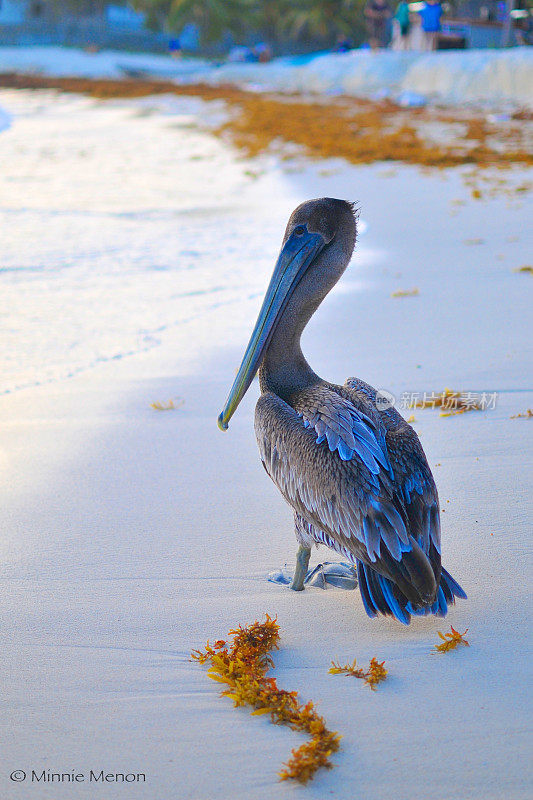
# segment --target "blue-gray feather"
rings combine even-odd
[[[310,541],[325,544],[355,564],[360,562],[377,571],[383,580],[366,577],[372,596],[403,622],[408,622],[410,609],[420,608],[415,601],[398,605],[394,588],[395,582],[402,586],[413,582],[412,568],[406,554],[415,559],[413,548],[431,564],[436,579],[440,578],[440,525],[437,490],[416,433],[394,409],[379,411],[375,405],[375,389],[356,379],[351,379],[342,387],[324,383],[295,392],[287,402],[272,393],[264,392],[258,403],[256,413],[256,432],[260,451],[266,470],[295,510],[308,525]],[[441,613],[447,598],[437,590],[436,613]]]

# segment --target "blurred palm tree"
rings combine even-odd
[[[294,0],[260,0],[256,4],[258,11],[259,26],[261,31],[269,40],[274,41],[278,40],[283,33],[287,16],[294,5]]]
[[[149,27],[179,31],[187,24],[196,24],[205,43],[218,41],[228,32],[238,39],[251,34],[261,35],[272,43],[306,41],[327,46],[333,43],[338,35],[349,36],[359,40],[364,29],[363,8],[366,0],[134,0],[135,7],[146,12]]]
[[[300,40],[307,38],[318,39],[329,43],[340,34],[347,35],[354,35],[358,29],[363,27],[364,23],[363,14],[364,0],[297,0],[291,4],[284,17],[284,27],[293,39]]]
[[[153,27],[166,27],[172,30],[180,31],[186,24],[192,23],[197,25],[205,42],[211,42],[218,41],[228,31],[235,35],[239,35],[252,27],[258,16],[257,10],[258,6],[257,0],[137,0],[136,7],[147,12],[148,23]]]

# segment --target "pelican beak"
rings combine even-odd
[[[322,249],[326,243],[320,234],[308,232],[305,226],[301,225],[296,227],[283,246],[279,256],[257,320],[237,375],[231,389],[225,406],[218,418],[218,425],[221,430],[227,430],[229,421],[249,387],[260,365],[261,360],[282,314],[291,295],[307,268]]]

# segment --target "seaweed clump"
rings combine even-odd
[[[267,614],[264,622],[257,621],[246,627],[241,626],[229,632],[232,642],[218,640],[212,646],[208,641],[204,650],[192,650],[192,659],[202,664],[208,662],[210,666],[208,673],[209,677],[230,687],[221,694],[232,699],[235,707],[248,706],[253,708],[252,715],[270,714],[272,723],[288,725],[293,730],[309,733],[310,740],[292,751],[291,757],[279,773],[280,780],[292,779],[304,784],[314,777],[315,772],[322,767],[329,768],[333,766],[330,760],[331,755],[339,749],[341,737],[336,732],[328,731],[324,719],[317,712],[312,701],[300,704],[297,691],[286,691],[278,687],[275,678],[266,676],[267,671],[274,665],[270,653],[279,647],[280,636],[278,622]]]
[[[386,679],[388,671],[384,666],[385,661],[379,663],[375,657],[372,657],[369,667],[366,671],[362,668],[356,666],[356,658],[353,663],[342,666],[334,661],[331,661],[332,665],[327,674],[343,674],[347,676],[352,676],[364,680],[365,685],[369,686],[374,692],[378,684]]]
[[[443,634],[438,631],[438,635],[442,641],[441,643],[435,646],[435,651],[442,653],[455,649],[460,645],[469,646],[469,642],[464,637],[468,629],[462,634],[460,633],[451,626],[451,632]]]
[[[512,415],[510,419],[527,418],[533,418],[533,409],[529,408],[528,408],[525,413],[517,413],[516,415]]]
[[[167,404],[162,403],[158,401],[150,403],[150,407],[155,410],[162,411],[175,410],[180,407],[183,406],[185,401],[182,399],[177,399],[175,404],[173,399],[170,399]]]
[[[18,89],[57,89],[64,92],[84,93],[100,99],[133,98],[162,94],[201,97],[205,101],[224,100],[230,111],[230,118],[212,132],[227,139],[247,157],[253,157],[272,149],[281,150],[282,157],[290,157],[295,151],[314,159],[341,158],[353,164],[393,161],[438,168],[471,165],[476,171],[466,178],[473,198],[478,199],[503,192],[512,196],[529,192],[530,185],[507,186],[506,179],[490,177],[490,182],[481,181],[481,170],[491,166],[501,169],[517,164],[532,165],[533,157],[529,145],[530,118],[526,112],[514,114],[508,122],[490,122],[466,109],[455,108],[453,116],[437,108],[404,108],[388,100],[377,101],[350,97],[328,98],[247,91],[230,85],[211,86],[204,84],[179,85],[173,82],[144,79],[100,79],[0,73],[0,87]],[[444,125],[450,134],[437,140],[428,137],[428,125]]]
[[[471,392],[460,392],[446,388],[440,393],[433,392],[429,396],[426,392],[423,399],[413,404],[415,408],[442,408],[440,415],[444,417],[463,413],[474,410],[484,410],[489,407],[489,403],[494,401],[494,398],[490,399],[483,395],[479,396]]]

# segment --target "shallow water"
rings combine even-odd
[[[205,320],[216,308],[232,308],[232,319],[260,291],[275,252],[281,228],[277,209],[265,213],[265,198],[254,194],[255,180],[222,143],[196,126],[201,103],[172,98],[134,103],[99,103],[90,99],[46,93],[3,93],[1,102],[14,116],[13,126],[0,139],[3,168],[0,220],[3,244],[0,265],[0,335],[3,345],[0,357],[1,393],[63,378],[100,363],[158,346],[168,329],[183,327],[183,347],[189,357],[205,340]],[[262,188],[274,196],[274,186],[265,184]]]
[[[229,146],[208,132],[225,114],[220,102],[207,104],[196,98],[160,97],[131,101],[106,101],[52,92],[0,92],[0,103],[13,117],[13,126],[0,137],[3,168],[0,213],[3,246],[0,264],[0,394],[65,378],[97,365],[157,347],[170,335],[176,347],[176,366],[185,370],[223,337],[225,343],[243,342],[251,327],[279,247],[288,214],[304,197],[272,158],[253,163],[239,158]]]

